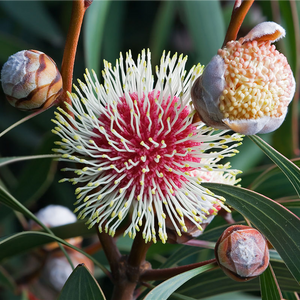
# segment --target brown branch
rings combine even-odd
[[[72,87],[73,75],[74,65],[76,54],[78,42],[82,24],[83,18],[86,10],[92,1],[78,0],[73,0],[71,18],[65,46],[62,62],[61,69],[61,73],[63,81],[63,93],[60,99],[60,106],[68,113],[74,118],[73,114],[69,111],[64,102],[66,102],[72,105],[71,101],[67,95],[67,91],[71,93]]]
[[[112,300],[131,300],[134,298],[134,294],[137,283],[140,281],[140,275],[142,274],[151,267],[149,263],[145,261],[147,251],[153,242],[146,243],[140,231],[135,238],[128,257],[123,257],[120,262],[118,272],[118,279],[115,284]]]
[[[109,263],[113,277],[117,274],[118,274],[118,270],[119,262],[121,258],[121,255],[116,245],[116,243],[113,237],[108,234],[104,232],[100,233],[98,228],[96,229],[97,233],[103,249]]]
[[[151,270],[144,271],[146,272],[140,276],[140,281],[163,280],[168,279],[182,273],[211,263],[214,263],[217,269],[218,265],[216,261],[216,259],[211,259],[206,261],[192,264],[183,266],[165,269]]]
[[[143,237],[141,232],[138,232],[137,236],[135,238],[127,261],[130,266],[134,268],[139,267],[145,260],[147,251],[152,244],[152,242],[148,242],[146,243],[144,238]]]
[[[228,27],[226,35],[224,41],[222,48],[223,47],[227,44],[227,42],[232,40],[236,40],[238,32],[245,17],[248,11],[252,5],[254,1],[255,0],[246,0],[242,1],[240,0],[236,0],[233,9],[229,26]]]

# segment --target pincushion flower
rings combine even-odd
[[[160,63],[156,68],[157,80],[155,84],[151,63],[151,53],[143,51],[135,64],[130,53],[127,53],[125,63],[121,55],[114,68],[107,61],[103,72],[104,84],[100,85],[95,73],[85,72],[85,83],[79,81],[80,89],[75,87],[77,93],[69,94],[74,107],[66,104],[75,117],[75,119],[59,107],[54,122],[57,126],[52,131],[62,139],[57,144],[61,148],[53,150],[62,154],[61,159],[75,162],[77,167],[63,170],[75,172],[75,178],[62,179],[79,185],[75,192],[77,196],[76,209],[79,218],[88,218],[87,224],[91,227],[97,224],[100,231],[104,230],[113,236],[121,223],[127,215],[131,221],[124,233],[133,238],[141,229],[145,241],[157,241],[157,234],[164,243],[167,239],[166,217],[172,223],[178,235],[187,230],[185,220],[192,222],[201,230],[201,224],[217,201],[224,208],[224,198],[213,194],[201,186],[200,179],[191,173],[196,170],[207,172],[224,172],[235,176],[239,171],[230,169],[229,164],[223,165],[218,162],[223,158],[235,155],[242,136],[238,134],[228,135],[226,131],[216,131],[201,122],[193,124],[193,110],[191,106],[190,90],[194,81],[202,72],[202,66],[194,66],[187,75],[185,68],[187,58],[182,56],[163,54]]]
[[[267,133],[276,130],[283,122],[287,113],[287,108],[295,93],[295,82],[293,74],[285,56],[277,51],[272,43],[285,35],[285,30],[279,25],[273,22],[263,22],[256,26],[245,36],[236,41],[229,41],[218,53],[206,67],[202,75],[196,82],[192,90],[193,102],[202,120],[210,126],[222,129],[230,128],[235,131],[248,135],[259,133]]]

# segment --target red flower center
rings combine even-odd
[[[141,196],[144,192],[148,194],[149,186],[154,194],[158,185],[164,197],[168,189],[172,194],[177,188],[181,188],[183,182],[188,181],[182,174],[195,169],[189,165],[189,162],[200,162],[200,158],[193,156],[193,148],[201,143],[193,141],[192,137],[196,132],[196,128],[192,124],[188,123],[190,110],[186,107],[182,108],[180,104],[179,98],[174,96],[171,101],[170,98],[157,101],[161,93],[153,91],[139,99],[136,93],[130,94],[127,99],[125,95],[120,98],[120,102],[114,107],[107,107],[108,114],[101,114],[98,119],[101,130],[96,128],[92,131],[97,134],[98,138],[93,138],[97,146],[102,149],[107,149],[107,156],[99,158],[100,164],[107,162],[113,166],[108,170],[106,174],[115,175],[114,180],[111,185],[118,183],[118,178],[120,181],[120,189],[130,186],[126,193],[131,193],[133,188],[135,197]]]

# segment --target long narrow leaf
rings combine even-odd
[[[205,183],[204,186],[216,194],[224,196],[227,203],[238,211],[247,218],[264,234],[278,252],[297,281],[300,282],[300,219],[285,208],[274,201],[255,192],[245,189],[233,186],[223,184]]]
[[[249,187],[250,189],[254,190],[261,185],[267,180],[271,178],[272,176],[276,175],[281,172],[281,170],[277,165],[273,165],[270,167],[260,175],[257,177],[255,179],[251,184]],[[291,160],[298,168],[300,165],[300,159],[294,159],[296,160]]]
[[[260,282],[262,300],[281,300],[281,293],[274,273],[271,266],[269,264],[269,266],[262,275],[259,276]]]
[[[163,283],[159,285],[151,291],[148,294],[144,299],[147,300],[156,300],[158,299],[163,300],[168,299],[169,296],[177,289],[186,282],[192,278],[204,272],[212,269],[216,267],[216,263],[212,263],[214,264],[209,264],[205,266],[200,267],[183,273],[163,282]]]
[[[85,18],[84,28],[83,29],[85,60],[86,65],[88,69],[93,69],[99,75],[100,59],[101,48],[103,37],[104,27],[108,9],[110,2],[108,1],[94,1],[90,8],[87,11]]]
[[[21,254],[27,251],[35,248],[55,241],[71,248],[81,253],[93,261],[97,266],[103,270],[103,272],[107,273],[107,269],[103,266],[96,260],[81,249],[76,247],[62,239],[53,235],[47,233],[36,231],[28,231],[24,232],[18,233],[7,238],[0,240],[0,261],[13,256]]]
[[[152,30],[150,41],[150,47],[152,55],[152,62],[158,63],[161,55],[170,37],[173,23],[176,16],[174,12],[176,6],[176,2],[172,1],[160,1],[159,7],[154,23]]]
[[[18,211],[22,213],[26,216],[33,220],[42,227],[45,231],[54,236],[51,230],[46,226],[32,213],[23,205],[1,186],[0,187],[0,202],[12,208],[13,209]],[[59,247],[66,257],[68,261],[72,267],[73,269],[73,265],[71,260],[69,256],[60,243]]]
[[[222,299],[226,299],[224,293],[235,291],[259,291],[260,289],[259,282],[258,278],[245,282],[238,282],[233,280],[227,276],[225,274],[221,269],[216,269],[198,275],[192,278],[176,291],[176,294],[180,294],[197,299],[203,299],[207,297],[211,297],[217,295],[223,295]],[[283,262],[275,261],[271,260],[272,265],[280,286],[281,290],[295,291],[300,292],[300,286],[295,280]],[[169,299],[174,299],[173,297]]]
[[[294,187],[296,191],[300,198],[300,169],[293,163],[277,151],[264,141],[260,138],[258,136],[252,135],[254,136],[249,136],[250,139],[261,148],[262,151],[277,165],[287,177],[291,183]]]
[[[184,17],[187,27],[192,38],[196,53],[197,53],[197,60],[202,64],[206,64],[210,61],[213,56],[217,54],[217,51],[222,45],[225,34],[225,28],[221,9],[221,5],[219,1],[181,1],[177,3],[179,7],[185,14]]]
[[[36,159],[42,159],[49,158],[51,159],[58,158],[62,155],[52,154],[47,154],[43,155],[34,155],[28,156],[10,157],[1,157],[0,160],[0,167],[4,166],[5,165],[21,161],[31,160]]]
[[[92,276],[84,265],[78,265],[72,273],[65,284],[59,296],[58,300],[80,300],[84,299],[93,300],[105,300],[105,297],[100,287],[94,277]]]

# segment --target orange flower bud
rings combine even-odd
[[[226,229],[217,242],[215,248],[215,255],[218,263],[227,276],[237,281],[245,281],[253,279],[263,273],[268,266],[269,262],[269,254],[267,242],[260,232],[254,228],[242,225],[233,225]]]
[[[48,56],[42,52],[34,50],[23,50],[12,55],[4,65],[1,72],[2,87],[7,99],[11,105],[21,110],[30,111],[48,107],[54,104],[55,100],[59,97],[62,91],[62,77],[54,61]]]
[[[237,132],[248,135],[259,133],[267,133],[276,130],[282,123],[287,113],[287,107],[295,94],[295,82],[293,74],[285,56],[277,51],[272,43],[285,35],[285,29],[273,22],[263,22],[255,27],[244,37],[236,41],[229,41],[210,62],[206,67],[201,77],[196,80],[191,91],[193,103],[201,119],[209,126],[222,129],[231,129]]]

